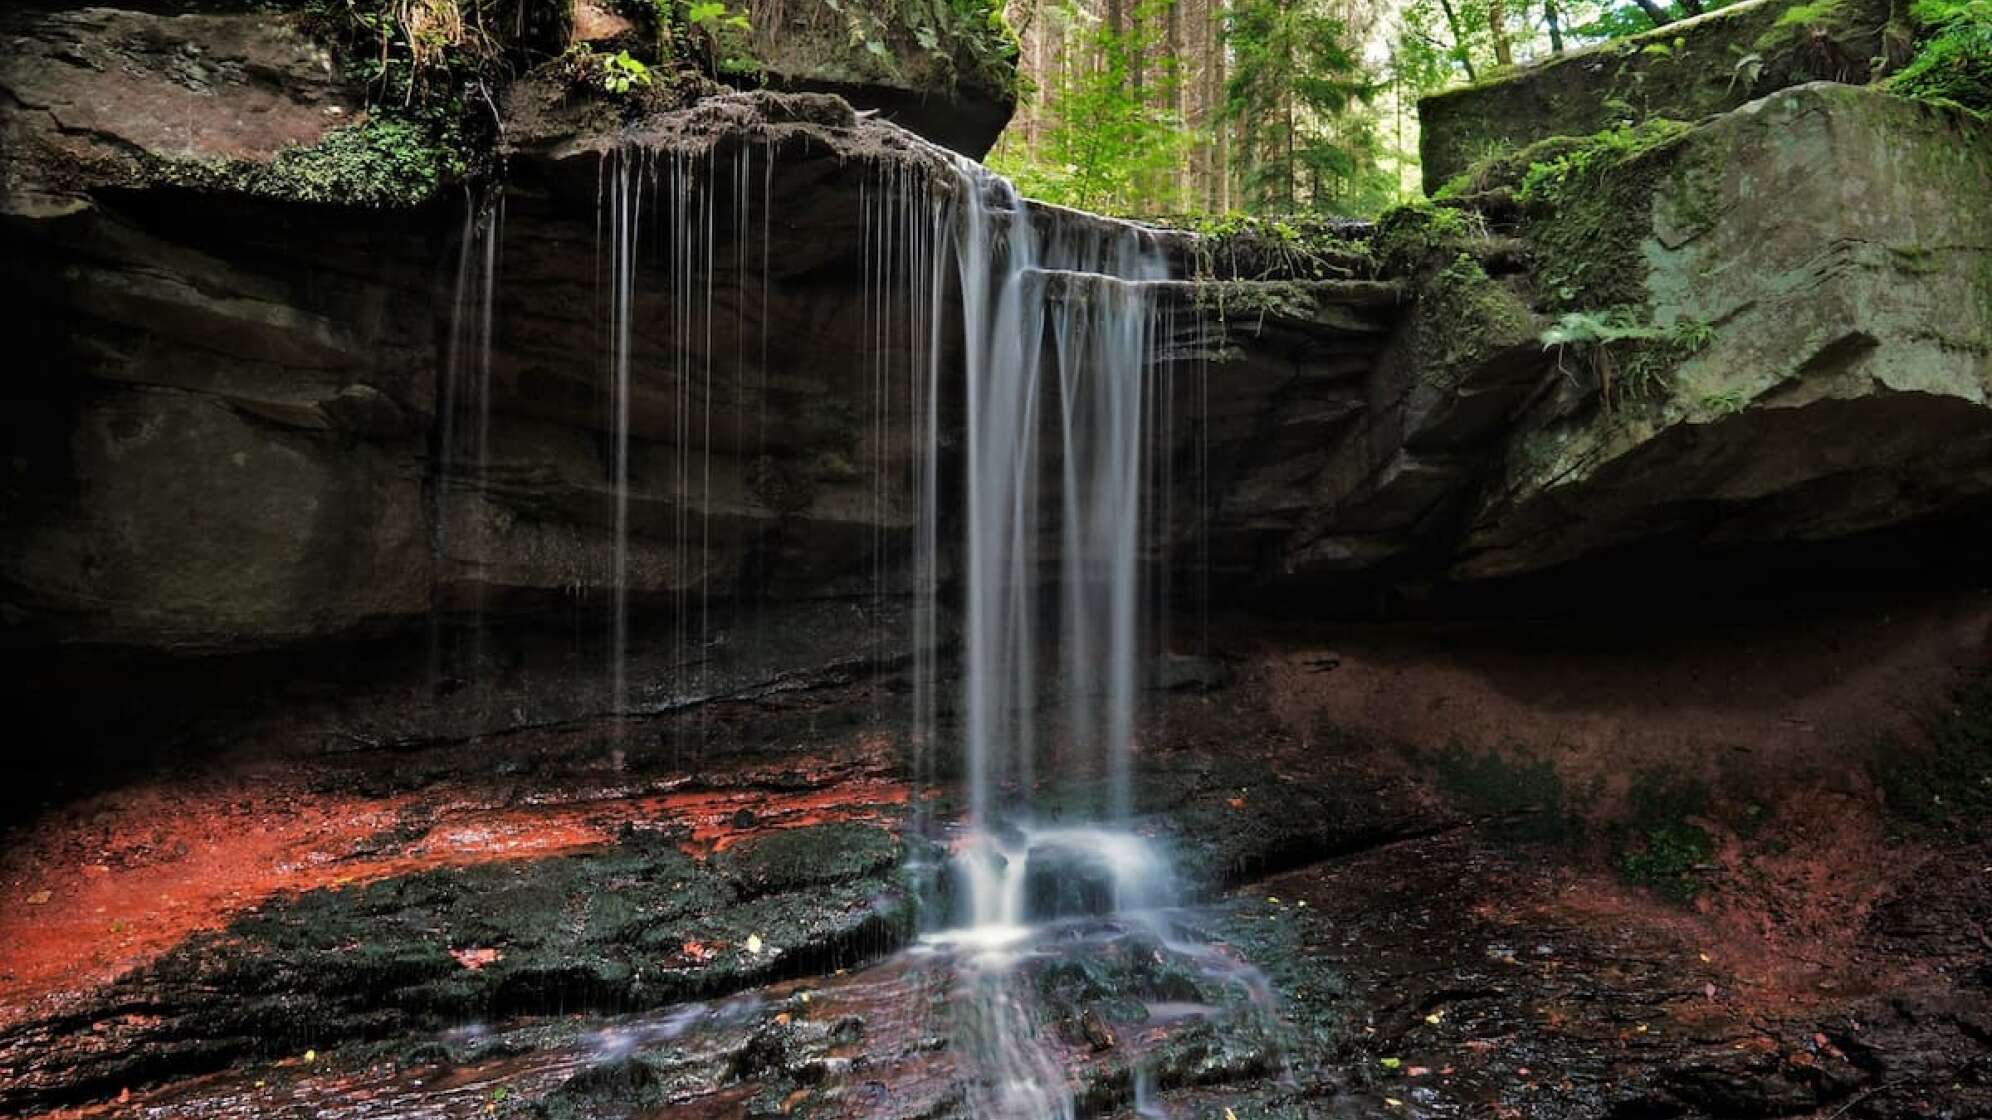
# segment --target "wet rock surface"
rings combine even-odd
[[[1068,1074],[1083,1116],[1271,1116],[1969,1116],[1989,1105],[1982,925],[1992,853],[1979,826],[1928,798],[1967,798],[1987,752],[1981,690],[1958,692],[1926,766],[1885,779],[1902,804],[1934,807],[1892,825],[1840,777],[1785,784],[1776,806],[1655,794],[1613,810],[1558,774],[1586,756],[1517,757],[1509,747],[1406,742],[1304,714],[1320,689],[1375,657],[1355,642],[1334,666],[1304,649],[1281,655],[1317,668],[1295,679],[1281,661],[1228,657],[1223,686],[1153,693],[1132,826],[1173,852],[1187,906],[1150,917],[1104,914],[1072,874],[1017,972],[1032,1028]],[[654,717],[641,737],[702,752],[696,780],[652,746],[611,767],[612,729],[583,725],[565,740],[423,747],[424,779],[376,784],[398,765],[372,754],[332,756],[294,784],[287,819],[329,809],[348,831],[305,835],[213,902],[214,925],[158,932],[119,977],[93,982],[71,962],[10,997],[20,1009],[0,1031],[11,1108],[74,1102],[79,1113],[154,1116],[965,1116],[975,1027],[962,988],[977,978],[974,950],[918,937],[897,832],[910,808],[947,820],[955,793],[910,799],[890,737],[842,722],[766,742],[715,710]],[[8,883],[54,883],[54,897],[13,907],[4,920],[73,917],[72,943],[101,938],[122,881],[145,899],[186,886],[161,876],[199,860],[164,837],[106,854],[95,837],[133,832],[121,813],[158,811],[128,791],[75,818],[75,846],[10,848]],[[1091,818],[1104,787],[1079,772],[1041,796],[1048,827]],[[1712,838],[1699,866],[1630,861],[1669,828]],[[178,806],[184,817],[255,796],[213,773]],[[1549,711],[1576,736],[1600,686],[1577,679]],[[870,710],[874,680],[818,711]],[[51,876],[80,859],[108,861],[73,885]]]

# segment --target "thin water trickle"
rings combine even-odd
[[[495,297],[503,236],[504,200],[500,191],[492,195],[474,193],[467,195],[439,393],[433,552],[439,565],[471,564],[476,560],[463,545],[470,534],[474,505],[488,496],[491,455],[492,369]],[[441,690],[445,681],[480,684],[479,693],[488,702],[489,683],[476,680],[484,675],[485,588],[482,580],[471,583],[467,598],[450,603],[459,618],[447,650],[440,611],[431,614],[431,681]]]

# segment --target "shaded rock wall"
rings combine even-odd
[[[912,356],[902,330],[879,333],[865,212],[882,198],[941,200],[956,184],[944,153],[831,97],[725,96],[621,130],[595,106],[529,80],[505,97],[507,170],[494,264],[488,393],[472,389],[483,363],[455,344],[484,297],[456,277],[472,229],[457,198],[366,212],[266,196],[253,175],[192,189],[117,161],[161,138],[65,128],[46,85],[58,51],[0,74],[18,94],[0,124],[14,138],[0,225],[20,374],[8,383],[6,525],[0,565],[10,649],[89,645],[173,651],[267,648],[398,632],[459,612],[603,622],[615,535],[607,401],[604,194],[623,152],[642,151],[651,208],[634,280],[630,591],[637,605],[678,620],[745,603],[855,599],[896,592],[907,551],[915,438],[904,409]],[[1578,212],[1517,218],[1510,198],[1348,229],[1307,278],[1236,266],[1237,255],[1170,231],[1146,233],[1206,278],[1163,286],[1170,330],[1156,377],[1174,425],[1157,443],[1173,487],[1164,549],[1181,600],[1265,594],[1344,605],[1319,593],[1537,573],[1653,542],[1731,547],[1841,538],[1935,517],[1968,517],[1987,496],[1987,129],[1968,118],[1847,86],[1789,89],[1716,119],[1614,169],[1603,188],[1628,216],[1610,246],[1613,291],[1662,328],[1694,324],[1705,338],[1638,399],[1613,398],[1597,352],[1538,341],[1568,300],[1549,283]],[[271,96],[274,63],[198,95],[216,116],[191,144],[271,165],[341,96],[331,84],[285,87],[296,130],[221,109]],[[144,131],[155,118],[119,107],[134,73],[74,66],[62,102]],[[958,482],[959,399],[943,391],[939,465],[945,494]],[[658,204],[677,175],[697,186],[684,234]],[[170,79],[175,46],[140,69],[155,86]],[[1100,221],[1047,206],[1034,213],[1051,225]],[[955,341],[942,334],[944,383],[953,384]],[[691,284],[672,275],[690,238]],[[82,36],[74,12],[45,25]]]

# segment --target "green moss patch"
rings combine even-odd
[[[1456,740],[1444,747],[1432,765],[1438,785],[1459,808],[1484,820],[1490,832],[1500,838],[1530,843],[1561,842],[1575,838],[1582,826],[1572,809],[1563,781],[1548,761],[1513,757],[1505,752],[1471,750]]]
[[[1714,838],[1690,818],[1703,816],[1710,809],[1707,788],[1697,782],[1674,778],[1657,771],[1638,777],[1630,792],[1631,814],[1616,845],[1615,865],[1624,880],[1676,901],[1687,901],[1704,889],[1703,873],[1717,850]]]
[[[1910,826],[1955,828],[1979,834],[1992,828],[1992,676],[1982,676],[1958,690],[1947,707],[1923,721],[1927,747],[1911,748],[1892,736],[1881,743],[1874,775],[1890,815]]]
[[[316,145],[286,149],[269,162],[175,163],[165,168],[165,179],[187,186],[240,192],[279,200],[376,208],[416,206],[434,197],[447,184],[469,175],[477,158],[471,141],[451,122],[435,115],[411,116],[379,114],[353,125],[330,132]]]

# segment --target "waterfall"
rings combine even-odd
[[[947,558],[957,554],[961,613],[960,714],[967,815],[951,832],[915,803],[910,828],[947,837],[953,916],[928,915],[924,945],[955,964],[955,1039],[970,1112],[989,1119],[1071,1117],[1076,1109],[1064,1058],[1039,1035],[1035,995],[1022,971],[1040,934],[1076,920],[1138,924],[1170,942],[1161,914],[1177,903],[1168,859],[1133,828],[1137,709],[1167,588],[1155,573],[1167,539],[1171,394],[1158,360],[1170,327],[1159,298],[1170,268],[1153,234],[1143,228],[1030,205],[1003,179],[961,158],[924,164],[881,161],[858,196],[862,311],[853,370],[870,394],[870,412],[854,442],[872,451],[871,625],[888,615],[886,600],[910,591],[914,778],[932,788],[943,749],[937,685]],[[612,710],[620,728],[632,711],[628,680],[633,483],[646,502],[669,490],[676,616],[675,665],[700,667],[710,635],[713,356],[725,347],[744,365],[748,338],[714,336],[719,234],[731,229],[733,284],[745,282],[754,167],[744,149],[726,166],[714,155],[621,150],[604,162],[608,467],[614,503],[610,609]],[[631,475],[632,389],[634,378],[671,384],[672,485]],[[661,249],[672,350],[645,362],[633,354],[643,333],[636,292],[646,233]],[[757,446],[766,448],[766,319],[762,326]],[[732,435],[736,455],[748,445],[743,387],[736,381]],[[915,510],[910,541],[887,529],[896,508]],[[764,224],[769,219],[772,152],[761,182]],[[942,434],[958,414],[963,438],[957,450]],[[653,509],[642,514],[650,532],[665,528]],[[719,223],[721,194],[736,207]],[[1056,788],[1059,810],[1040,800]]]
[[[965,160],[955,164],[959,214],[954,218],[962,327],[966,454],[962,680],[968,791],[966,828],[954,843],[959,923],[928,938],[963,951],[955,1029],[970,1112],[986,1118],[1071,1118],[1076,1108],[1064,1066],[1038,1036],[1030,987],[1018,971],[1037,926],[1077,915],[1139,916],[1173,903],[1168,863],[1147,840],[1130,830],[1136,697],[1149,644],[1144,619],[1144,523],[1162,513],[1143,483],[1154,470],[1143,453],[1168,403],[1153,387],[1159,314],[1155,282],[1169,278],[1166,258],[1140,227],[1089,220],[1082,224],[1027,205],[1006,181]],[[1035,800],[1054,760],[1060,776],[1093,770],[1105,779],[1087,824],[1041,821]],[[1056,600],[1057,689],[1064,718],[1064,743],[1044,742],[1038,709],[1040,629],[1047,598]],[[1042,486],[1056,480],[1055,585],[1041,587]],[[923,541],[934,508],[922,501]]]

